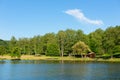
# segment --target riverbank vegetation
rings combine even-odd
[[[17,58],[17,59],[14,58],[9,55],[3,55],[5,56],[0,56],[0,60],[36,60],[49,61],[61,61],[59,62],[63,61],[64,62],[65,61],[70,62],[68,61],[72,62],[76,61],[74,62],[120,62],[120,58],[111,58],[107,59],[101,58],[87,58],[89,57],[85,58],[78,58],[71,56],[65,56],[67,57],[63,56],[65,57],[55,56],[48,56],[42,55],[42,56],[28,55],[22,55],[20,59]]]
[[[46,34],[41,36],[39,35],[35,36],[31,38],[22,38],[16,39],[13,35],[10,41],[9,39],[8,41],[0,39],[0,54],[1,56],[5,55],[9,55],[14,58],[22,58],[22,55],[30,55],[39,56],[43,55],[50,56],[62,56],[60,57],[69,56],[76,56],[85,57],[88,53],[93,52],[94,52],[97,58],[105,58],[103,59],[112,58],[120,58],[120,26],[116,26],[114,27],[110,27],[105,30],[99,29],[95,30],[95,31],[88,34],[83,34],[85,33],[81,30],[76,30],[68,29],[64,31],[62,30],[58,31],[58,33],[46,33]]]

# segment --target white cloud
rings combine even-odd
[[[98,25],[102,25],[104,23],[100,20],[92,20],[86,17],[82,11],[78,9],[71,9],[73,10],[69,10],[65,11],[65,13],[70,15],[76,18],[81,21],[91,24]]]

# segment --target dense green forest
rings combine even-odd
[[[90,52],[94,52],[96,55],[97,56],[101,57],[106,55],[111,57],[120,57],[119,55],[120,53],[120,26],[116,26],[114,27],[110,27],[105,30],[99,29],[95,30],[94,32],[87,34],[83,34],[85,33],[81,30],[76,30],[68,29],[64,31],[62,30],[58,31],[58,33],[46,33],[46,34],[42,36],[38,35],[39,36],[35,36],[32,38],[19,38],[18,40],[13,36],[12,35],[11,40],[7,41],[0,39],[0,55],[5,55],[3,54],[11,55],[12,57],[16,56],[19,57],[22,55],[39,55],[56,56],[60,56],[75,55],[79,55],[83,53],[86,54]]]

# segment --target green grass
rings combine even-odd
[[[70,57],[66,57],[52,56],[41,56],[27,55],[22,55],[21,58],[21,60],[57,60],[55,61],[59,60],[70,61],[78,61],[83,62],[81,61],[92,62],[120,62],[120,58],[114,58],[110,59],[112,58],[107,59],[101,58],[82,58]],[[4,59],[11,60],[12,58],[8,55],[3,55],[5,56],[0,56],[0,60]]]

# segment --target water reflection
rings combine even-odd
[[[82,64],[80,63],[84,64],[88,64],[91,63],[89,64],[94,63],[101,63],[105,64],[103,63],[107,64],[104,62],[87,62],[81,61],[83,62],[79,61],[71,61],[57,60],[0,60],[0,64],[8,64],[6,63],[15,64]],[[118,64],[120,63],[115,63]],[[109,61],[108,63],[110,63]],[[114,63],[113,62],[113,64],[114,64]]]
[[[44,64],[42,63],[46,64],[50,64],[61,63],[61,61],[56,61],[48,60],[50,61],[46,60],[11,60],[10,63],[13,64]]]
[[[5,64],[6,62],[7,61],[1,60],[0,59],[0,64]]]
[[[0,63],[0,80],[32,80],[120,80],[120,64],[118,63],[97,63],[87,62],[89,63],[70,61],[62,61],[42,60],[44,61],[40,60],[2,60]]]
[[[86,63],[86,62],[74,61],[70,61],[58,60],[0,60],[0,64],[10,63],[11,64],[44,64],[42,63],[47,64],[71,64],[82,63]],[[88,61],[87,64],[88,63],[89,63]]]

